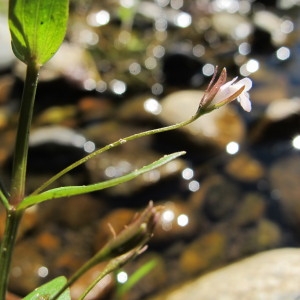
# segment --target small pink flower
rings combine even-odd
[[[236,82],[237,78],[237,77],[232,80],[228,82],[221,86],[211,103],[217,104],[217,103],[221,102],[225,99],[232,99],[231,95],[233,95],[243,87],[244,87],[240,94],[236,97],[245,111],[250,112],[251,110],[251,103],[249,98],[249,94],[248,92],[252,86],[252,81],[248,78],[244,78]]]
[[[237,77],[230,81],[226,83],[227,76],[225,67],[222,71],[218,79],[214,85],[214,83],[217,72],[217,67],[211,81],[200,102],[199,108],[200,112],[205,113],[220,107],[236,99],[238,100],[242,107],[245,111],[250,112],[251,110],[251,104],[248,91],[252,88],[252,81],[248,78],[244,78],[236,82]]]

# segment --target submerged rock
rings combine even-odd
[[[43,283],[47,279],[49,271],[48,270],[49,264],[40,250],[36,245],[36,242],[32,239],[27,239],[21,243],[17,244],[14,250],[14,254],[12,262],[9,289],[16,294],[25,295],[30,292]]]
[[[243,256],[278,247],[282,239],[282,234],[279,227],[271,221],[266,219],[261,219],[263,220],[258,221],[254,226],[247,228],[240,232],[239,241],[237,246],[239,247],[239,256],[236,258]]]
[[[154,123],[158,121],[156,116],[160,114],[162,108],[160,102],[153,95],[149,94],[141,94],[125,102],[121,107],[118,112],[118,116],[122,121],[134,123],[139,123],[143,124],[148,123]]]
[[[225,168],[228,173],[229,174],[236,179],[241,181],[250,183],[251,182],[255,182],[261,179],[262,179],[265,174],[265,170],[262,164],[257,160],[252,157],[246,153],[240,153],[229,161]]]
[[[206,270],[210,268],[215,267],[223,261],[224,261],[227,239],[223,233],[216,231],[212,231],[195,240],[189,245],[185,249],[180,258],[179,264],[180,268],[183,272],[189,276],[197,274]]]
[[[281,99],[273,102],[268,105],[265,114],[252,128],[250,134],[250,140],[254,143],[261,143],[259,144],[289,139],[294,138],[299,132],[299,120],[300,102],[298,98],[293,98],[291,99]]]
[[[260,220],[264,215],[266,210],[266,201],[262,196],[262,195],[255,193],[249,193],[251,194],[247,194],[243,197],[238,205],[238,207],[234,214],[232,218],[232,223],[236,225],[237,226],[245,226],[253,224]]]
[[[158,221],[155,229],[154,236],[151,241],[151,243],[168,243],[172,241],[176,241],[178,239],[188,239],[197,234],[199,228],[201,223],[201,219],[196,211],[191,208],[188,204],[183,201],[174,200],[170,199],[170,200],[162,204],[163,210]]]
[[[207,191],[206,189],[205,199],[203,205],[203,209],[207,217],[214,221],[227,219],[231,217],[240,200],[241,192],[238,186],[227,180],[219,176],[211,177],[206,185]]]
[[[273,193],[276,197],[279,202],[286,221],[290,224],[295,231],[299,233],[300,219],[300,204],[299,200],[300,190],[299,182],[300,178],[300,171],[299,167],[300,163],[300,156],[296,154],[283,158],[274,163],[270,170],[270,180]]]

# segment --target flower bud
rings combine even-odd
[[[154,229],[159,217],[160,211],[160,207],[154,207],[152,200],[148,206],[141,214],[136,217],[134,221],[130,224],[122,231],[115,237],[106,244],[99,252],[99,257],[104,255],[106,259],[119,256],[128,252],[134,249],[138,251],[147,243],[152,236]]]
[[[227,73],[224,67],[219,77],[215,83],[217,72],[217,68],[216,66],[214,74],[211,80],[207,89],[204,93],[199,105],[197,113],[201,114],[205,114],[230,102],[237,99],[245,111],[250,112],[251,110],[251,104],[248,91],[252,88],[252,81],[248,78],[244,78],[236,82],[237,77],[230,81],[226,82],[227,77]]]

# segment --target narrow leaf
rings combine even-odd
[[[8,211],[10,207],[9,202],[3,190],[0,188],[0,202],[2,202],[7,211]]]
[[[119,284],[117,288],[117,292],[118,299],[122,299],[125,295],[127,293],[141,280],[147,275],[156,267],[158,263],[158,259],[152,259],[137,269],[133,274],[129,276],[128,280],[123,284]]]
[[[67,282],[66,278],[62,276],[60,276],[41,286],[36,289],[25,297],[23,300],[49,300],[56,295],[59,290],[64,287]],[[71,300],[71,298],[69,290],[67,289],[59,296],[57,300]]]
[[[72,186],[56,188],[49,190],[37,195],[28,196],[18,205],[17,209],[21,210],[33,205],[49,200],[54,199],[73,196],[87,193],[97,191],[118,185],[119,184],[129,181],[135,178],[140,175],[159,167],[180,156],[186,153],[182,151],[167,155],[152,163],[132,172],[120,177],[112,179],[102,182],[85,186]]]
[[[69,2],[69,0],[9,0],[9,24],[12,40],[12,47],[16,57],[25,63],[28,64],[33,62],[41,66],[53,56],[60,46],[64,38],[67,26]]]

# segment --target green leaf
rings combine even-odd
[[[21,210],[33,205],[49,200],[54,199],[73,196],[87,193],[97,191],[118,185],[119,184],[129,181],[135,178],[140,175],[159,167],[180,156],[186,153],[182,151],[163,156],[163,157],[158,160],[152,163],[130,173],[123,176],[98,183],[85,186],[72,186],[56,188],[49,190],[37,195],[28,196],[18,205],[17,209]]]
[[[46,62],[53,56],[60,46],[64,38],[67,26],[69,4],[69,0],[9,0],[9,24],[12,40],[12,48],[17,58],[27,64],[34,63],[42,65]]]
[[[122,299],[125,295],[127,293],[141,280],[147,275],[156,267],[158,263],[158,259],[152,259],[140,267],[131,275],[130,275],[128,280],[123,284],[118,284],[117,288],[117,292],[118,299]]]
[[[0,202],[2,202],[7,211],[10,209],[10,205],[8,200],[5,194],[4,189],[3,191],[0,187]]]
[[[41,286],[36,289],[25,297],[23,300],[49,300],[57,294],[57,292],[65,286],[67,282],[67,281],[66,277],[60,276]],[[59,300],[71,300],[69,289],[67,289],[56,299]]]

